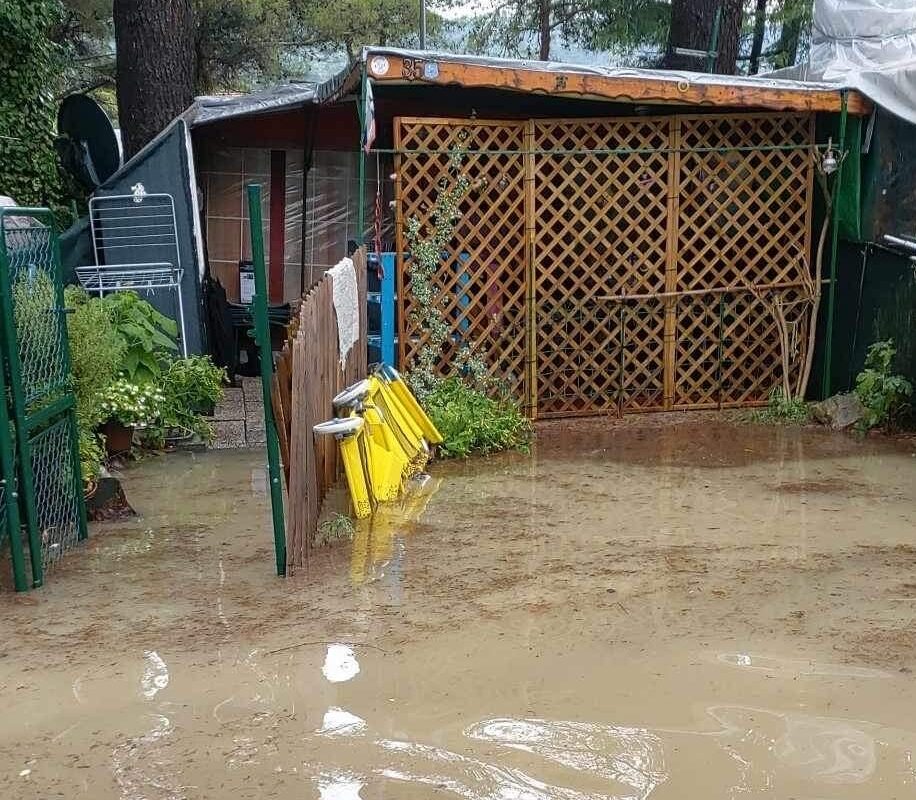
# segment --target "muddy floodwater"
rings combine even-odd
[[[433,465],[422,490],[358,529],[353,540],[314,552],[308,571],[287,580],[275,578],[262,452],[213,452],[150,459],[127,470],[124,483],[138,519],[94,525],[89,543],[57,566],[43,589],[26,595],[0,594],[0,798],[170,800],[198,798],[547,800],[772,798],[806,800],[902,800],[916,795],[916,446],[805,430],[756,427],[688,416],[545,425],[534,453]]]

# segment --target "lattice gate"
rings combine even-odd
[[[444,255],[435,291],[455,343],[474,343],[491,355],[490,372],[506,379],[534,417],[762,404],[781,379],[783,350],[771,300],[792,304],[811,286],[808,270],[813,176],[813,116],[797,114],[643,117],[513,122],[401,118],[396,123],[399,252],[404,252],[403,225],[413,215],[426,222],[435,203],[437,184],[455,146],[468,150],[463,167],[483,188],[466,199],[452,249]],[[788,360],[793,382],[804,357],[808,325],[807,306],[799,305],[790,331]],[[401,358],[408,366],[425,336],[411,326],[411,295],[401,285]]]

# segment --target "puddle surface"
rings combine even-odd
[[[89,545],[63,562],[43,590],[26,597],[0,594],[0,797],[177,800],[184,798],[461,798],[465,800],[681,800],[754,797],[885,800],[916,796],[916,461],[910,448],[803,431],[708,424],[699,425],[552,427],[532,455],[438,465],[420,491],[358,528],[353,541],[315,552],[308,572],[283,581],[273,577],[268,504],[260,452],[206,453],[144,462],[127,473],[127,493],[140,519],[95,525]]]

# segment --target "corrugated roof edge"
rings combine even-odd
[[[363,49],[362,60],[367,63],[373,56],[384,55],[430,61],[483,66],[539,72],[575,74],[609,78],[635,78],[676,84],[684,82],[702,85],[770,89],[806,92],[823,91],[839,92],[844,87],[835,83],[768,78],[757,76],[722,75],[696,72],[638,68],[625,68],[595,65],[584,65],[565,62],[546,62],[534,60],[501,58],[433,51],[422,51],[385,47],[371,46]]]
[[[694,72],[614,67],[491,57],[386,47],[364,47],[357,62],[324,82],[283,84],[243,95],[198,97],[182,116],[192,128],[231,118],[252,116],[279,110],[333,102],[358,90],[361,68],[377,55],[439,64],[523,71],[559,76],[564,75],[632,82],[671,87],[683,92],[683,87],[728,89],[806,94],[828,92],[837,94],[845,87],[835,83],[794,80],[770,77],[718,75]],[[711,104],[729,105],[712,100]],[[400,75],[387,78],[396,80]],[[525,90],[516,86],[515,91]]]

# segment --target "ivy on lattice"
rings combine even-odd
[[[435,276],[441,264],[443,250],[451,243],[456,226],[461,218],[461,203],[470,192],[480,188],[479,182],[473,181],[463,169],[467,147],[458,147],[451,150],[445,174],[437,183],[438,192],[427,226],[416,216],[409,217],[405,225],[405,237],[410,253],[406,266],[410,279],[409,288],[414,300],[410,321],[413,327],[425,333],[425,340],[416,353],[408,374],[411,389],[423,401],[441,381],[441,362],[443,347],[449,339],[450,328],[436,302]],[[474,387],[483,388],[490,379],[485,360],[478,355],[472,346],[464,345],[450,365],[451,372],[465,376]]]

